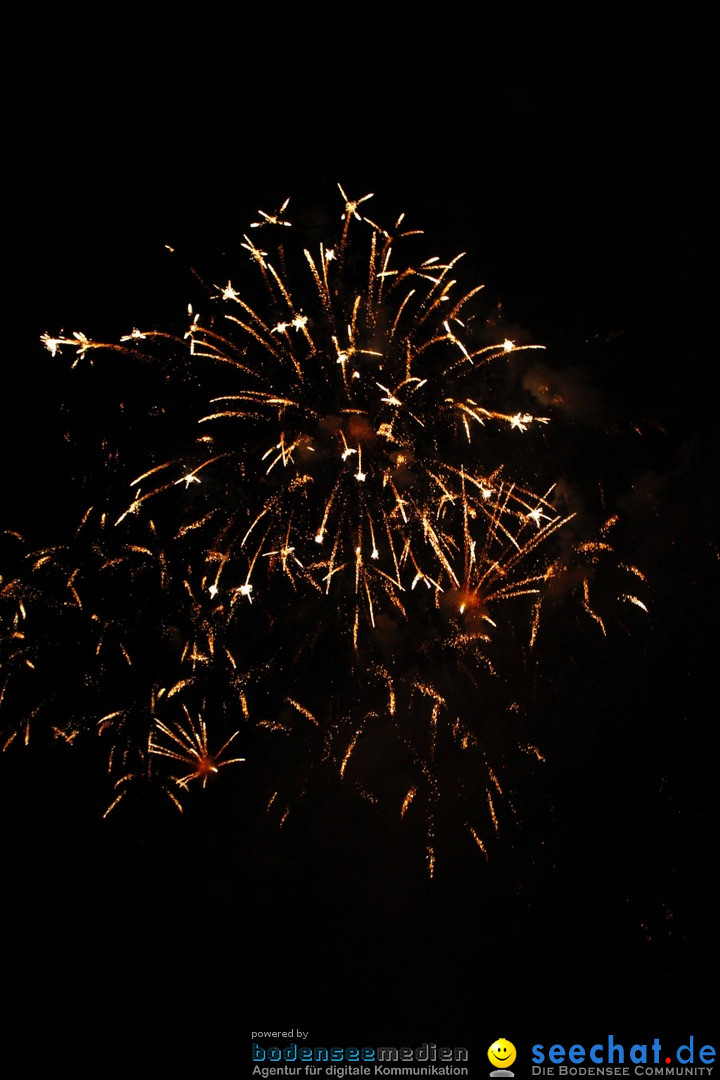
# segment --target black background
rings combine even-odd
[[[3,391],[3,527],[50,533],[61,527],[67,483],[59,450],[68,362],[48,359],[38,336],[77,329],[109,341],[132,326],[183,318],[185,274],[163,248],[168,243],[211,278],[219,256],[236,257],[248,220],[284,201],[341,210],[337,181],[354,197],[375,191],[371,217],[384,222],[403,210],[442,254],[468,251],[468,270],[501,300],[507,327],[549,344],[551,361],[587,392],[567,452],[583,456],[626,514],[629,555],[649,574],[651,611],[645,627],[581,687],[570,678],[560,717],[548,717],[544,807],[513,837],[490,865],[451,858],[432,883],[398,847],[392,824],[319,795],[312,813],[280,837],[225,811],[221,795],[210,795],[190,816],[99,822],[105,793],[77,759],[39,760],[12,748],[1,763],[9,1013],[4,1047],[21,1076],[68,1062],[87,1063],[107,1077],[145,1066],[162,1076],[174,1066],[208,1076],[249,1075],[250,1030],[309,1029],[311,1045],[460,1045],[474,1048],[472,1075],[484,1075],[486,1046],[500,1035],[514,1040],[526,1076],[531,1043],[619,1040],[712,1042],[714,791],[716,783],[714,646],[717,576],[714,507],[716,337],[710,238],[711,135],[709,27],[693,12],[635,15],[618,6],[555,6],[498,16],[484,7],[329,11],[318,6],[273,9],[265,18],[227,8],[170,16],[103,11],[96,24],[68,8],[29,27],[8,45],[6,248]]]

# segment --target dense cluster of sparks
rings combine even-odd
[[[613,557],[607,527],[592,541],[565,538],[572,517],[552,485],[538,493],[509,475],[499,456],[506,445],[548,425],[548,417],[494,407],[492,382],[498,367],[529,346],[489,337],[494,331],[474,310],[479,287],[462,293],[455,277],[459,259],[426,258],[413,264],[397,254],[411,236],[402,215],[388,231],[366,217],[366,197],[352,201],[340,188],[344,205],[336,241],[313,250],[281,244],[271,255],[266,236],[292,237],[287,200],[276,213],[261,212],[245,237],[238,281],[212,287],[208,314],[189,308],[189,326],[180,334],[135,329],[113,345],[77,333],[43,338],[53,356],[71,348],[77,369],[103,358],[132,364],[165,363],[169,386],[192,370],[206,394],[192,431],[182,430],[169,452],[148,439],[148,461],[121,504],[116,490],[88,510],[74,538],[63,546],[28,551],[21,536],[6,534],[9,552],[0,582],[2,633],[0,708],[8,745],[40,729],[68,742],[91,729],[107,746],[114,793],[108,813],[143,779],[155,783],[178,808],[194,780],[202,785],[227,765],[251,767],[259,738],[277,739],[276,770],[266,806],[282,822],[320,771],[421,826],[429,872],[434,873],[439,819],[444,807],[484,854],[511,800],[517,760],[543,760],[539,747],[526,739],[517,694],[497,691],[509,672],[529,663],[545,604],[573,593],[592,624],[607,633],[593,594],[598,564]],[[620,598],[644,608],[635,593],[620,592]]]

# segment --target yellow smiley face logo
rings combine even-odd
[[[513,1044],[505,1039],[497,1039],[490,1047],[488,1051],[488,1057],[490,1062],[494,1067],[501,1068],[507,1068],[513,1064],[516,1058],[516,1050]]]

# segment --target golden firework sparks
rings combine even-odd
[[[614,558],[610,519],[592,541],[568,535],[577,525],[555,486],[516,478],[513,463],[527,446],[534,458],[550,419],[528,411],[527,400],[499,401],[493,379],[537,347],[502,335],[475,311],[482,284],[465,290],[457,281],[463,255],[405,257],[412,231],[400,215],[388,230],[367,215],[371,194],[351,198],[339,184],[342,206],[335,235],[311,250],[296,238],[287,198],[275,211],[259,210],[241,243],[242,263],[209,290],[208,306],[188,304],[188,322],[178,334],[135,327],[112,345],[81,332],[42,335],[51,356],[74,350],[73,368],[99,363],[102,353],[146,363],[162,351],[168,387],[178,371],[209,388],[181,454],[167,449],[136,463],[128,496],[85,520],[81,532],[96,528],[95,542],[78,558],[70,545],[33,552],[31,589],[19,578],[0,584],[3,707],[43,657],[36,630],[45,579],[61,581],[62,606],[88,625],[87,645],[100,670],[95,680],[126,680],[128,693],[94,712],[96,730],[110,741],[117,806],[136,779],[156,776],[175,805],[188,785],[245,759],[226,756],[239,731],[212,746],[205,721],[210,684],[225,715],[303,743],[302,762],[318,761],[372,803],[388,799],[406,823],[421,819],[429,874],[435,873],[444,806],[455,804],[462,827],[485,857],[513,795],[502,739],[509,708],[482,720],[485,681],[499,678],[498,641],[527,657],[544,631],[546,604],[571,594],[590,623],[607,635],[609,624],[597,582],[604,562]],[[131,603],[162,628],[155,672],[143,653]],[[277,671],[284,677],[275,717],[253,705],[255,687],[267,689]],[[636,567],[617,565],[637,580],[614,590],[623,604],[644,612]],[[41,706],[28,710],[13,731],[27,738]],[[514,738],[519,757],[545,760],[536,745]],[[67,724],[57,738],[76,743],[79,725]],[[392,781],[380,779],[386,756],[397,772]],[[274,777],[271,804],[286,806]],[[180,703],[185,720],[167,719]]]

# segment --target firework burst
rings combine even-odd
[[[597,565],[612,550],[606,536],[570,542],[565,536],[572,517],[551,483],[539,488],[510,474],[501,452],[529,439],[534,447],[549,418],[498,404],[496,373],[530,346],[495,337],[477,309],[481,286],[465,291],[458,284],[459,257],[408,259],[403,252],[418,242],[401,215],[390,230],[378,226],[366,213],[369,195],[353,200],[341,189],[338,235],[311,250],[295,238],[288,200],[274,213],[261,211],[244,237],[242,263],[225,285],[211,287],[205,311],[189,308],[189,324],[181,334],[135,329],[113,345],[92,340],[82,332],[43,338],[52,355],[73,349],[73,368],[115,360],[160,367],[168,397],[192,398],[195,424],[157,445],[130,484],[130,499],[102,513],[89,553],[52,550],[34,558],[58,568],[65,605],[87,614],[95,640],[94,688],[113,688],[113,707],[91,709],[96,730],[111,741],[110,760],[120,802],[134,776],[156,776],[174,802],[193,779],[205,783],[223,767],[249,759],[223,755],[252,731],[296,746],[304,780],[294,786],[299,797],[320,769],[375,803],[391,804],[403,820],[422,816],[428,869],[435,870],[437,823],[446,805],[482,853],[500,828],[501,807],[511,807],[514,760],[542,760],[542,753],[524,731],[517,696],[494,689],[528,666],[546,604],[575,591],[581,609],[606,632],[593,593]],[[5,666],[11,675],[32,661],[21,630],[23,585],[13,577],[0,598],[13,613],[5,639]],[[273,777],[269,804],[288,817],[283,778]],[[138,626],[159,625],[163,647],[145,648]],[[116,475],[124,456],[104,443],[101,455]],[[121,690],[110,668],[121,661],[134,673]],[[206,714],[220,715],[222,732],[210,742]],[[180,705],[184,720],[160,714]],[[642,608],[639,598],[625,589],[621,597]]]

